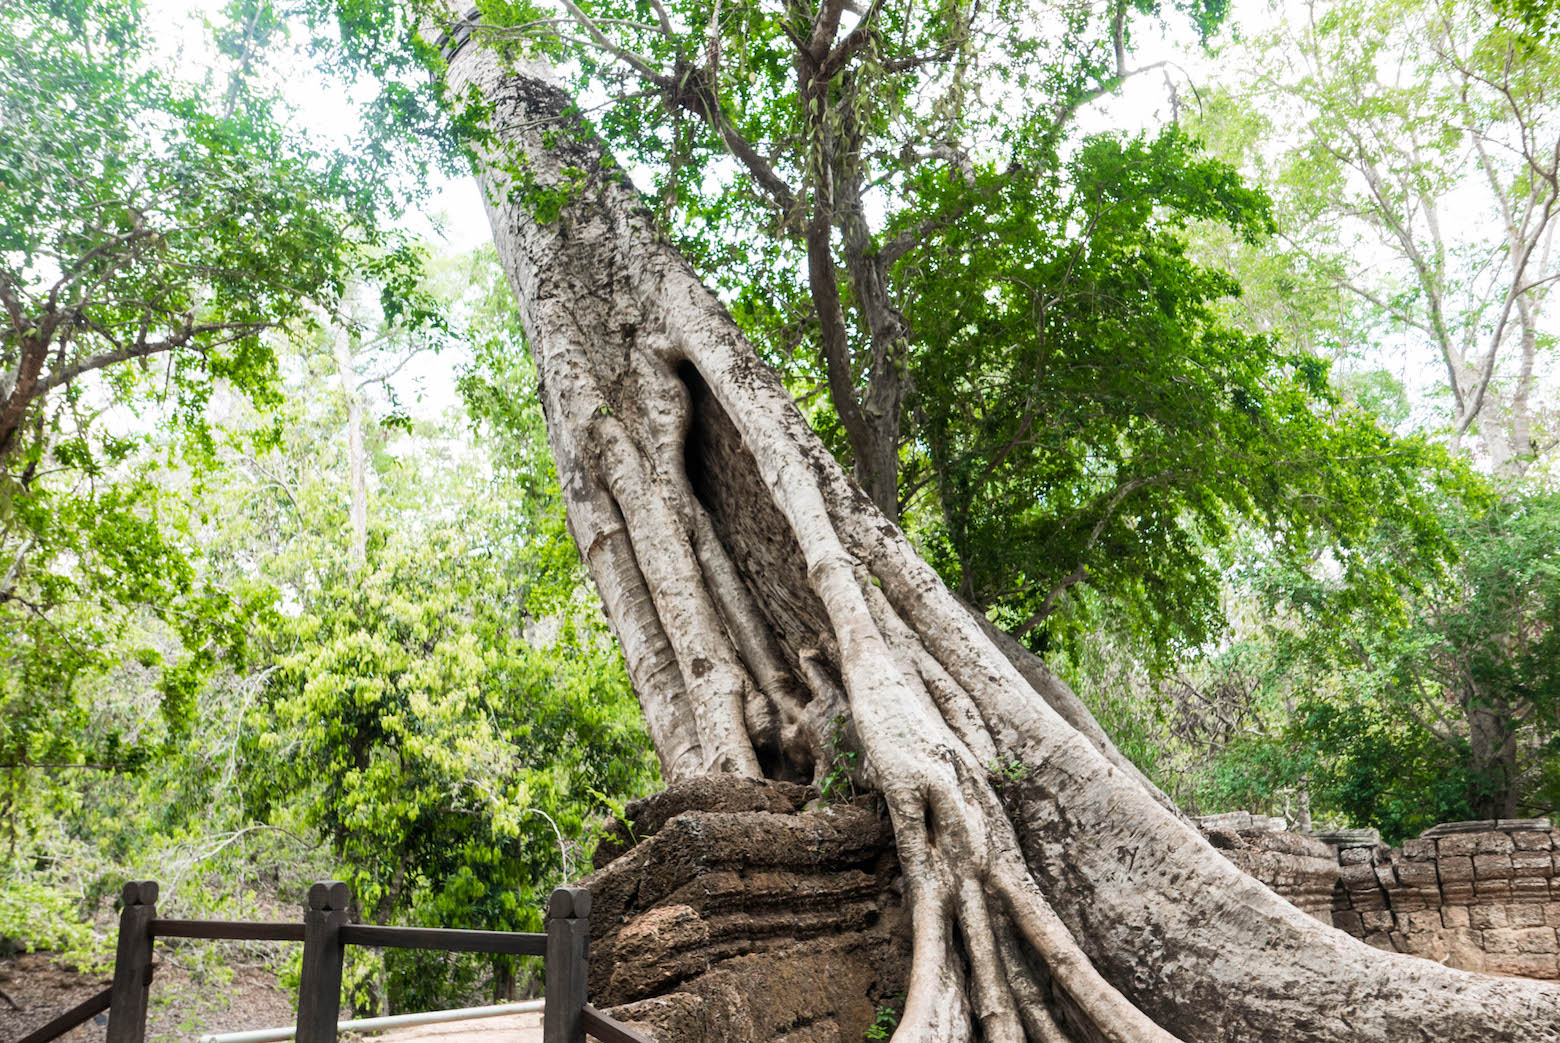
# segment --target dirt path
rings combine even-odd
[[[149,1043],[187,1043],[206,1033],[262,1028],[292,1023],[292,997],[277,985],[272,968],[238,964],[219,977],[200,977],[164,961],[159,964],[152,987],[147,1036]],[[54,963],[47,954],[25,954],[0,963],[0,988],[22,1009],[14,1010],[0,999],[0,1043],[15,1041],[109,985],[109,976],[84,974]],[[107,1036],[102,1023],[89,1022],[61,1038],[67,1043],[99,1043]]]
[[[540,1013],[526,1013],[517,1015],[417,1026],[389,1031],[369,1038],[379,1043],[489,1043],[540,1043],[542,1036]]]
[[[262,966],[237,966],[225,980],[197,980],[181,968],[161,965],[152,988],[148,1025],[148,1043],[190,1043],[203,1034],[290,1025],[293,1021],[292,996],[276,985],[274,971]],[[14,1010],[0,998],[0,1043],[11,1043],[109,985],[107,976],[85,974],[54,964],[47,954],[29,954],[0,961],[0,989],[22,1009]],[[499,1017],[410,1027],[359,1038],[387,1043],[541,1043],[540,1012]],[[62,1038],[65,1043],[101,1043],[106,1035],[102,1023],[89,1022]]]

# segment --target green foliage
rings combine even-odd
[[[245,804],[258,820],[323,838],[354,894],[356,915],[370,921],[508,930],[540,930],[540,908],[552,886],[573,878],[588,864],[591,834],[605,804],[640,794],[655,779],[655,765],[621,662],[597,614],[582,610],[580,565],[566,534],[534,389],[535,379],[491,250],[438,273],[456,293],[474,361],[462,379],[471,417],[446,427],[417,425],[401,441],[422,446],[414,455],[376,451],[367,562],[355,570],[343,565],[337,529],[345,491],[339,470],[294,490],[284,507],[302,510],[306,536],[289,538],[273,567],[284,605],[263,630],[272,669],[246,716],[241,757]],[[507,959],[396,951],[356,963],[347,990],[357,1009],[425,1009],[465,1001],[482,981],[512,981],[520,969]],[[340,413],[315,405],[293,429],[330,431]],[[448,452],[475,425],[492,453]],[[303,468],[320,453],[307,440],[284,449]],[[269,530],[274,497],[252,505],[254,523]]]
[[[1554,547],[1560,544],[1560,512],[1553,492],[1537,488],[1496,498],[1481,494],[1477,483],[1461,498],[1445,498],[1436,505],[1456,555],[1442,570],[1400,587],[1381,587],[1373,599],[1351,598],[1335,561],[1319,558],[1304,570],[1274,569],[1248,575],[1234,595],[1245,607],[1232,640],[1216,653],[1186,663],[1169,679],[1102,672],[1100,684],[1086,674],[1080,689],[1129,748],[1149,751],[1144,768],[1172,795],[1196,812],[1247,809],[1299,817],[1302,799],[1317,822],[1378,829],[1392,843],[1442,821],[1549,814],[1557,805],[1557,709],[1553,620],[1560,618]],[[1367,559],[1400,554],[1394,529],[1387,523],[1355,552]]]
[[[891,1004],[881,1004],[876,1009],[873,1022],[867,1029],[864,1035],[865,1040],[879,1040],[891,1038],[900,1020],[905,1000],[905,994],[901,993],[894,997]]]
[[[988,777],[999,790],[1004,786],[1023,781],[1029,774],[1029,768],[1017,757],[994,758],[985,765]]]
[[[5,878],[0,880],[0,935],[0,951],[19,947],[22,951],[46,949],[62,953],[67,960],[76,959],[90,946],[91,932],[79,919],[78,903],[57,889],[40,882]]]
[[[94,915],[129,875],[159,878],[168,908],[199,913],[293,919],[309,879],[347,879],[363,920],[492,929],[538,929],[545,895],[588,863],[593,832],[604,810],[646,790],[656,769],[624,671],[601,621],[581,595],[579,559],[567,541],[534,393],[535,380],[491,251],[474,258],[436,264],[418,293],[443,298],[477,359],[463,385],[473,393],[473,414],[381,425],[373,415],[400,412],[392,392],[365,380],[369,518],[366,562],[351,566],[344,523],[351,492],[338,362],[320,337],[299,338],[282,352],[282,406],[261,413],[237,399],[213,433],[214,461],[150,467],[176,436],[156,432],[127,456],[163,513],[143,533],[143,551],[160,537],[181,539],[178,577],[242,603],[242,656],[214,643],[201,671],[180,670],[178,637],[150,613],[135,614],[77,677],[71,714],[35,729],[59,745],[101,749],[122,732],[124,755],[97,777],[37,768],[31,802],[5,804],[14,844],[13,876],[33,860],[51,867],[36,879],[57,896],[80,892],[71,922]],[[484,989],[503,994],[538,969],[500,958],[362,950],[347,969],[347,1000],[361,1010],[426,1009],[465,1002]],[[366,308],[358,364],[390,371],[425,342]],[[483,415],[492,454],[470,445],[471,415]],[[186,709],[167,713],[173,678]],[[266,951],[285,971],[297,955]],[[234,954],[214,950],[209,971]]]
[[[832,720],[829,738],[830,760],[819,786],[820,799],[825,803],[848,801],[856,796],[855,780],[858,772],[860,752],[850,747],[847,719],[842,715]]]
[[[281,400],[272,330],[313,323],[318,305],[332,306],[353,271],[370,271],[381,286],[383,311],[407,324],[432,320],[416,285],[423,257],[378,223],[390,200],[383,179],[346,178],[339,156],[323,152],[279,121],[279,104],[252,82],[253,62],[277,27],[269,5],[239,2],[233,12],[250,33],[219,25],[219,47],[233,63],[226,89],[179,80],[156,55],[140,4],[124,0],[25,0],[0,12],[0,299],[5,311],[0,350],[0,635],[0,764],[29,766],[11,785],[10,815],[23,814],[24,791],[47,765],[86,763],[110,770],[134,770],[190,733],[197,692],[221,670],[244,670],[250,654],[248,617],[263,607],[266,594],[216,582],[198,567],[198,528],[191,504],[221,448],[209,420],[213,402],[235,394],[264,409]],[[161,728],[93,727],[81,692],[123,657],[137,660],[160,695]]]
[[[1394,824],[1418,815],[1413,807],[1388,806],[1393,791],[1418,786],[1422,812],[1469,818],[1548,813],[1557,806],[1552,764],[1560,745],[1560,669],[1553,621],[1560,618],[1560,498],[1552,491],[1531,489],[1489,502],[1448,501],[1442,506],[1443,522],[1459,551],[1458,561],[1443,574],[1401,592],[1400,611],[1391,615],[1359,609],[1338,617],[1315,617],[1306,648],[1294,648],[1294,669],[1335,673],[1344,698],[1301,705],[1302,734],[1346,765],[1338,782],[1340,806],[1353,819]],[[1326,576],[1277,578],[1270,593],[1305,613],[1326,596]],[[1392,531],[1386,527],[1366,553],[1383,556],[1397,553]]]
[[[1014,169],[983,168],[968,188],[944,183],[938,208],[906,220],[944,222],[927,257],[902,270],[912,323],[926,335],[912,350],[920,428],[936,490],[936,509],[914,517],[933,563],[972,601],[997,608],[999,620],[1023,633],[1037,631],[1037,646],[1066,645],[1096,621],[1095,604],[1126,615],[1160,660],[1178,644],[1206,642],[1221,629],[1220,578],[1234,529],[1245,524],[1268,534],[1275,555],[1305,559],[1323,545],[1347,546],[1369,534],[1383,513],[1421,529],[1404,567],[1416,567],[1439,552],[1433,525],[1422,521],[1418,473],[1440,456],[1419,441],[1395,439],[1365,414],[1338,401],[1325,361],[1227,326],[1218,306],[1240,289],[1227,275],[1191,261],[1181,235],[1191,222],[1217,220],[1250,241],[1272,230],[1267,201],[1173,128],[1151,141],[1096,138],[1071,159],[1066,180],[1015,176]],[[1101,594],[1099,603],[1067,595],[1082,582]],[[1363,584],[1373,578],[1356,569],[1349,578]]]
[[[378,550],[370,569],[353,578],[339,577],[311,596],[297,616],[277,621],[277,668],[247,720],[246,800],[257,817],[329,837],[365,920],[507,930],[540,930],[540,907],[550,886],[576,876],[586,856],[577,845],[598,805],[592,790],[634,794],[651,774],[637,709],[620,666],[599,635],[567,621],[551,648],[533,648],[520,638],[514,591],[477,546],[454,529],[418,534],[409,545],[394,539]],[[476,960],[431,974],[427,956],[387,957],[391,1009],[420,1009],[459,995],[476,971]]]

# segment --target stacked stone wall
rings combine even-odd
[[[1381,844],[1376,830],[1341,830],[1302,835],[1284,831],[1282,819],[1236,813],[1198,820],[1208,840],[1235,864],[1308,913],[1376,947],[1423,957],[1466,970],[1548,979],[1560,979],[1560,843],[1548,819],[1490,820],[1442,824],[1394,849]]]
[[[727,776],[695,777],[627,807],[632,829],[620,822],[597,849],[597,871],[580,883],[592,892],[589,988],[593,1002],[662,1043],[844,1043],[864,1038],[880,1007],[900,1003],[911,953],[891,828],[873,800],[818,808],[813,788]]]
[[[1337,852],[1332,846],[1316,838],[1282,830],[1283,820],[1236,813],[1200,819],[1204,834],[1211,844],[1245,872],[1259,880],[1302,910],[1325,923],[1332,924],[1334,897],[1340,873]]]
[[[1334,925],[1380,948],[1421,956],[1468,970],[1549,979],[1560,977],[1560,856],[1549,819],[1449,823],[1436,827],[1396,848],[1359,842],[1339,846],[1340,882],[1333,909]]]
[[[583,882],[593,892],[590,986],[592,1000],[665,1043],[840,1043],[863,1038],[880,1008],[901,1002],[911,947],[891,829],[873,801],[819,808],[812,788],[716,775],[692,780],[630,805],[631,829],[621,822],[597,850],[597,871]],[[1303,835],[1284,831],[1282,820],[1235,813],[1200,820],[1206,837],[1231,861],[1309,914],[1377,946],[1477,971],[1555,979],[1560,941],[1560,847],[1548,820],[1453,823],[1437,827],[1395,849],[1381,845],[1374,831],[1340,831]]]

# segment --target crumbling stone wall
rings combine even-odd
[[[1548,819],[1479,821],[1441,824],[1395,849],[1383,845],[1376,830],[1336,830],[1304,835],[1284,831],[1284,820],[1234,812],[1197,820],[1209,840],[1237,865],[1310,914],[1379,948],[1433,959],[1461,969],[1547,979],[1560,978],[1560,848]]]
[[[1560,977],[1560,860],[1549,819],[1468,821],[1439,825],[1393,850],[1373,841],[1372,831],[1338,839],[1340,882],[1334,905],[1334,925],[1380,948],[1422,956],[1468,970],[1549,979]]]
[[[1240,812],[1201,818],[1198,822],[1209,842],[1240,868],[1310,915],[1332,925],[1334,897],[1340,874],[1337,851],[1331,846],[1310,836],[1284,831],[1284,820]]]
[[[808,808],[817,795],[812,788],[727,775],[691,779],[627,807],[632,830],[620,823],[597,851],[597,871],[580,883],[592,892],[589,990],[593,1002],[665,1043],[836,1043],[862,1040],[881,1005],[902,1006],[910,946],[890,828],[873,801]]]

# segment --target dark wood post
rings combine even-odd
[[[339,1019],[341,987],[345,949],[340,937],[341,927],[346,923],[350,889],[342,882],[318,882],[310,888],[304,922],[304,943],[297,1018],[296,1043],[334,1043]]]
[[[144,1040],[152,966],[153,940],[150,925],[156,914],[155,904],[158,896],[158,883],[151,881],[131,881],[122,890],[122,908],[113,978],[110,990],[109,1021],[106,1034],[107,1043],[140,1043]]]
[[[583,1008],[587,1002],[587,990],[590,894],[586,888],[556,888],[549,898],[546,915],[545,1004],[543,1015],[543,1043],[585,1043]]]

